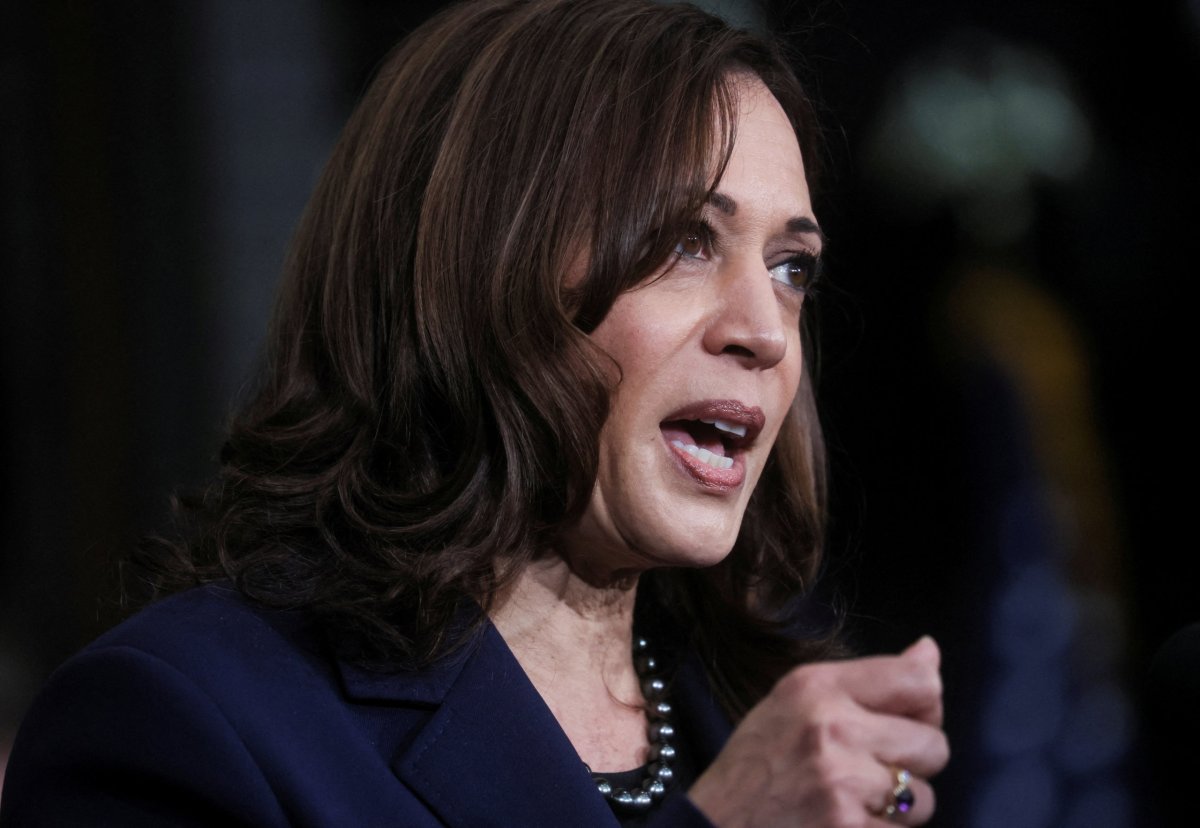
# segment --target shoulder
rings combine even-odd
[[[234,722],[239,715],[238,694],[221,686],[242,681],[252,671],[236,666],[237,657],[221,650],[228,643],[243,651],[261,645],[273,635],[261,616],[213,587],[174,597],[139,613],[74,656],[55,672],[22,723],[7,772],[0,822],[27,825],[198,823],[232,819],[267,825],[287,822],[259,763]]]
[[[263,725],[284,726],[283,709],[306,710],[314,713],[343,705],[339,666],[323,644],[323,640],[304,613],[273,610],[254,604],[229,586],[218,584],[192,589],[151,605],[94,641],[56,672],[48,687],[95,693],[107,691],[119,698],[137,698],[128,676],[183,689],[204,697],[239,733],[258,733]]]
[[[253,603],[228,585],[214,584],[179,593],[146,608],[96,640],[64,666],[68,671],[74,663],[91,661],[123,653],[192,678],[201,687],[217,693],[224,684],[234,691],[249,681],[259,690],[266,690],[269,684],[284,688],[307,676],[304,686],[332,681],[331,661],[311,623],[303,613],[267,609]]]
[[[384,718],[346,693],[341,665],[329,654],[304,614],[269,610],[253,604],[228,587],[208,586],[183,593],[152,605],[96,640],[55,672],[26,717],[18,735],[7,774],[0,824],[215,824],[287,825],[301,814],[319,824],[366,824],[378,816],[371,808],[386,806],[420,824],[421,808],[397,785],[389,765],[397,745],[424,722],[428,711],[415,705],[392,704]],[[400,697],[409,680],[401,674],[391,679]]]
[[[219,583],[187,590],[150,605],[98,638],[82,652],[88,652],[112,646],[133,646],[163,655],[179,654],[179,644],[186,643],[197,651],[209,652],[215,649],[248,653],[275,646],[304,632],[307,625],[302,614],[264,608],[250,601],[230,585]]]

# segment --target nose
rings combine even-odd
[[[763,369],[772,367],[782,361],[788,351],[791,320],[776,294],[775,284],[762,261],[750,259],[743,262],[727,262],[726,271],[718,280],[713,298],[714,306],[710,322],[705,331],[704,346],[711,354],[731,356],[747,368]]]

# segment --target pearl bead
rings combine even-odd
[[[626,812],[646,811],[665,795],[667,786],[673,780],[673,772],[668,763],[676,758],[675,748],[667,742],[674,737],[675,731],[667,720],[672,711],[671,705],[663,699],[666,691],[666,681],[652,675],[658,664],[648,652],[649,642],[640,636],[633,642],[634,664],[647,705],[646,712],[649,720],[648,735],[651,745],[649,766],[642,786],[631,791],[621,788],[614,789],[610,781],[593,774],[597,789],[614,807]]]
[[[663,679],[655,678],[644,681],[642,685],[643,694],[647,700],[654,700],[660,698],[665,691],[666,685]]]

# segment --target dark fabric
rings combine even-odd
[[[615,804],[609,803],[622,828],[638,828],[660,824],[656,822],[658,809],[671,806],[673,799],[686,796],[686,789],[694,779],[690,774],[680,774],[679,770],[686,765],[681,761],[672,767],[676,772],[675,780],[668,789],[663,801],[646,811],[625,810]],[[645,778],[647,766],[627,771],[599,774],[609,781],[615,789],[620,788],[631,790],[640,787]]]
[[[670,804],[674,798],[686,796],[686,791],[698,775],[695,766],[696,750],[688,739],[682,727],[677,727],[677,737],[673,741],[679,753],[672,765],[673,779],[662,802],[657,804],[653,809],[644,812],[626,811],[609,803],[622,828],[638,828],[655,825],[656,813],[658,809]],[[616,772],[595,772],[592,777],[603,777],[616,789],[632,790],[641,787],[646,777],[649,763],[638,768]]]
[[[420,672],[381,674],[333,658],[299,613],[267,611],[250,604],[226,586],[209,586],[184,593],[152,606],[96,641],[56,672],[23,723],[12,752],[0,809],[0,826],[122,825],[385,826],[618,826],[615,818],[567,738],[493,626],[456,655]],[[710,762],[731,731],[694,658],[682,660],[670,691],[700,770]],[[709,826],[685,795],[663,802],[648,826]]]

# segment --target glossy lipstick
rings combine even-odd
[[[660,425],[667,448],[674,456],[681,470],[697,482],[709,489],[723,491],[740,487],[745,479],[744,455],[764,427],[765,417],[761,409],[735,400],[706,400],[688,404],[671,413]],[[729,458],[714,465],[705,461],[706,451],[717,458]],[[699,449],[699,456],[687,449],[689,445]],[[728,468],[717,467],[731,461]]]

